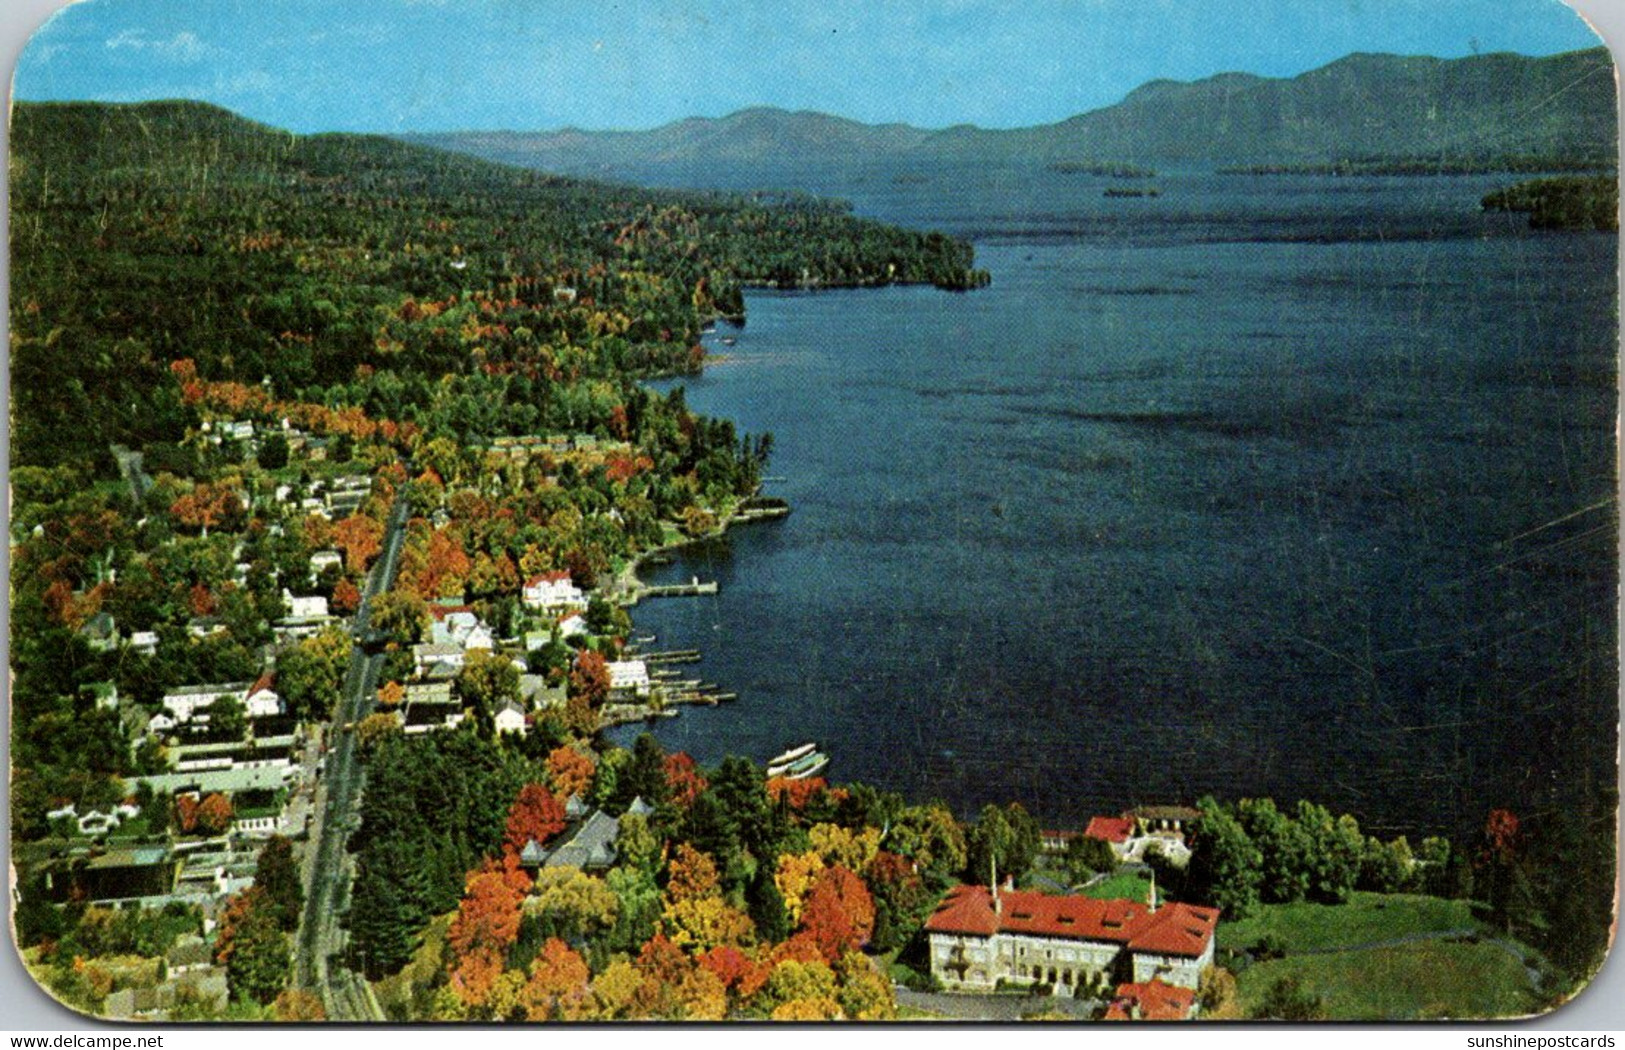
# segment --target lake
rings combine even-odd
[[[638,632],[705,653],[696,675],[741,695],[738,702],[659,723],[660,741],[710,763],[731,752],[763,760],[794,742],[819,741],[834,758],[828,775],[946,801],[964,816],[990,801],[1020,800],[1049,824],[1066,826],[1137,803],[1192,802],[1201,795],[1307,797],[1355,814],[1370,831],[1465,834],[1494,805],[1533,813],[1613,782],[1616,700],[1615,235],[1527,233],[1519,216],[1481,214],[1477,200],[1512,177],[1357,179],[1164,174],[1158,198],[1104,198],[1105,178],[1035,171],[785,172],[637,174],[643,181],[715,186],[795,185],[852,199],[860,214],[971,237],[993,286],[967,295],[917,288],[747,294],[748,324],[706,338],[719,359],[685,385],[691,407],[776,436],[769,492],[789,499],[794,513],[691,549],[649,579],[718,579],[719,596],[648,602],[633,611]]]

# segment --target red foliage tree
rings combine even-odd
[[[359,606],[362,594],[356,584],[346,577],[339,580],[334,587],[331,603],[335,612],[341,615],[347,615],[355,612]]]
[[[875,911],[872,897],[860,878],[848,869],[837,865],[828,868],[818,876],[803,905],[800,929],[811,937],[826,961],[832,964],[848,951],[860,948],[867,942],[873,930]]]
[[[686,808],[707,788],[708,780],[698,772],[696,761],[687,752],[674,752],[664,759],[664,772],[668,787],[670,800],[678,806]]]
[[[566,827],[565,809],[558,798],[543,785],[538,783],[529,783],[522,787],[508,814],[505,833],[504,846],[506,853],[516,857],[531,839],[543,845]]]
[[[229,799],[223,794],[216,792],[205,797],[197,807],[196,824],[198,829],[209,834],[221,834],[230,826],[233,814],[233,806]]]
[[[569,696],[582,698],[592,708],[600,707],[608,695],[610,687],[610,676],[605,658],[593,650],[583,650],[578,654],[569,678]]]
[[[753,968],[752,960],[736,947],[729,945],[722,945],[711,949],[697,957],[700,965],[713,973],[723,982],[724,986],[731,989],[737,986]]]

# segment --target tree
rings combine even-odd
[[[216,941],[216,961],[225,966],[228,984],[232,996],[264,1004],[270,1003],[284,987],[289,973],[289,948],[267,895],[260,887],[254,886],[231,898],[223,911]]]
[[[775,872],[766,864],[761,864],[749,885],[746,894],[747,910],[756,927],[760,940],[767,942],[778,942],[788,936],[790,931],[790,918],[773,876]]]
[[[375,597],[370,604],[368,620],[370,628],[381,636],[401,646],[408,646],[420,642],[429,622],[428,610],[422,599],[413,594],[393,590]]]
[[[1297,977],[1287,976],[1275,981],[1252,1013],[1252,1018],[1303,1022],[1326,1020],[1327,1013],[1323,999],[1306,989]]]
[[[273,1017],[277,1022],[291,1022],[296,1023],[322,1021],[327,1020],[321,998],[313,993],[299,989],[287,989],[278,995],[272,1007]]]
[[[848,1018],[863,1021],[896,1019],[896,1005],[891,983],[862,952],[848,952],[835,964],[835,972],[841,986],[838,1001],[843,1015]]]
[[[294,862],[291,841],[280,835],[273,835],[265,844],[257,858],[254,885],[265,891],[268,906],[276,918],[281,929],[290,932],[297,927],[303,902],[303,894],[299,873]]]
[[[585,1016],[593,1001],[588,984],[591,975],[585,961],[563,941],[555,937],[548,939],[533,963],[530,980],[525,986],[524,997],[527,1019],[533,1021],[556,1020],[578,1020]]]
[[[571,699],[580,699],[591,708],[600,707],[608,696],[610,687],[610,677],[606,661],[603,656],[592,650],[582,650],[577,656],[569,678],[568,693]]]
[[[846,953],[860,948],[868,943],[874,924],[874,905],[871,895],[858,876],[845,867],[835,866],[826,869],[818,876],[802,907],[800,929],[810,935],[827,961],[832,963]]]
[[[1243,799],[1236,805],[1236,817],[1261,855],[1260,896],[1265,903],[1285,903],[1303,900],[1309,893],[1313,876],[1311,868],[1314,847],[1309,833],[1290,817],[1279,811],[1271,798]]]
[[[668,868],[667,899],[673,902],[721,895],[717,867],[711,857],[685,842],[678,845],[672,855]]]
[[[458,959],[482,956],[500,962],[517,939],[521,923],[521,906],[530,884],[529,878],[515,866],[487,861],[478,869],[469,873],[465,885],[465,893],[447,933],[447,945]]]
[[[233,808],[230,799],[222,793],[214,792],[203,798],[198,805],[196,813],[196,826],[198,830],[211,835],[223,834],[230,826],[233,814]]]
[[[587,797],[596,767],[596,763],[590,754],[571,746],[561,746],[548,753],[545,765],[554,791],[559,798]]]
[[[363,573],[381,550],[384,531],[382,524],[370,517],[355,513],[333,525],[333,543],[344,552],[346,568],[350,573]]]
[[[327,628],[315,636],[302,641],[278,654],[276,687],[287,706],[288,715],[300,720],[317,720],[326,718],[336,703],[350,659],[351,643],[349,636],[339,628]]]
[[[288,463],[290,449],[286,438],[280,434],[272,434],[261,440],[256,458],[259,466],[264,469],[273,471],[283,469]]]
[[[927,876],[941,879],[967,868],[967,842],[963,829],[946,807],[936,804],[906,808],[891,828],[885,842],[887,848],[914,861]]]
[[[604,880],[586,874],[574,867],[546,867],[537,872],[532,894],[524,904],[525,916],[533,920],[543,936],[560,938],[577,943],[583,940],[595,940],[615,925],[620,909],[620,899]]]
[[[1209,796],[1197,803],[1201,816],[1194,839],[1189,883],[1191,891],[1196,898],[1221,908],[1228,917],[1238,919],[1247,916],[1260,902],[1263,873],[1263,856],[1246,831],[1229,811]]]
[[[972,881],[983,882],[991,878],[995,868],[999,878],[1020,878],[1029,870],[1041,847],[1041,836],[1036,822],[1018,802],[1002,807],[990,805],[984,807],[967,840],[967,874]]]
[[[464,703],[474,708],[477,718],[482,724],[488,722],[509,701],[518,699],[519,673],[509,660],[488,652],[475,651],[468,655],[464,666],[455,679],[457,691]]]
[[[509,810],[504,832],[504,849],[509,855],[517,857],[531,840],[543,846],[565,828],[567,823],[564,805],[541,783],[528,783],[522,787]]]
[[[691,953],[697,954],[721,946],[738,946],[751,944],[754,938],[754,927],[748,915],[731,905],[718,895],[699,897],[688,897],[671,901],[663,911],[661,929],[671,941]]]
[[[216,698],[205,710],[208,717],[209,727],[212,734],[224,740],[235,741],[243,739],[247,728],[247,720],[244,704],[234,696],[223,695]]]

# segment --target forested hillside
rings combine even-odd
[[[107,442],[175,441],[186,427],[169,361],[190,357],[206,379],[263,380],[282,394],[345,385],[327,398],[409,420],[426,399],[411,391],[446,374],[493,377],[499,402],[544,419],[556,410],[559,382],[693,369],[698,326],[716,314],[740,313],[742,284],[849,285],[923,281],[958,288],[974,282],[968,245],[853,219],[827,204],[804,199],[766,202],[654,192],[553,178],[373,137],[342,135],[292,136],[199,103],[17,105],[12,137],[14,463],[106,462]]]

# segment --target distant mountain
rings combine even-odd
[[[1115,105],[1044,126],[993,131],[966,125],[931,131],[901,124],[869,125],[819,113],[756,108],[719,118],[691,118],[646,131],[469,132],[408,136],[415,141],[532,167],[574,174],[629,175],[657,168],[717,164],[780,166],[789,158],[814,158],[832,165],[950,162],[1045,163],[1097,160],[1158,164],[1282,164],[1328,162],[1351,157],[1476,157],[1509,155],[1596,159],[1607,164],[1616,153],[1614,64],[1605,48],[1537,58],[1501,53],[1452,60],[1358,53],[1287,80],[1230,72],[1190,83],[1160,80],[1144,84]]]

